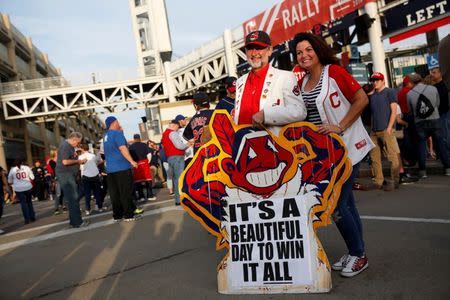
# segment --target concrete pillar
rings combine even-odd
[[[428,53],[435,53],[438,51],[439,39],[438,31],[439,30],[436,29],[426,32],[427,48]]]
[[[70,134],[70,131],[69,126],[70,128],[70,124],[69,120],[70,121],[67,115],[64,115],[64,119],[63,119],[65,126],[65,134],[67,139]]]
[[[387,72],[385,62],[385,53],[383,43],[381,39],[382,35],[382,29],[380,19],[377,8],[377,2],[370,2],[365,4],[364,8],[367,14],[374,20],[371,26],[368,30],[368,34],[371,50],[372,59],[373,63],[373,70],[387,75]]]
[[[7,168],[6,161],[6,157],[4,149],[4,144],[5,142],[3,136],[2,123],[1,116],[0,119],[0,166],[1,166],[5,169]]]
[[[227,28],[224,32],[223,37],[225,53],[226,65],[229,77],[230,76],[237,77],[236,63],[235,65],[232,49],[232,40],[231,31]]]
[[[40,126],[40,130],[41,138],[44,144],[46,156],[48,154],[50,150],[49,147],[49,143],[47,137],[46,129],[45,124],[45,119],[43,119],[39,126]]]
[[[55,136],[55,141],[56,147],[59,147],[60,142],[61,138],[60,140],[61,135],[59,125],[59,120],[58,116],[56,116],[53,127],[53,131]]]
[[[32,38],[30,37],[26,37],[26,39],[27,47],[29,48],[31,59],[29,63],[30,73],[31,73],[31,77],[35,79],[37,78],[36,61],[35,52],[34,54],[33,47]]]
[[[164,62],[164,70],[167,89],[169,100],[169,102],[174,102],[176,101],[175,94],[175,89],[172,81],[171,74],[171,66],[169,61],[165,61],[167,62]]]
[[[31,143],[27,126],[27,120],[23,120],[23,127],[24,139],[26,155],[26,162],[28,166],[32,167],[33,165],[33,161],[31,147]]]

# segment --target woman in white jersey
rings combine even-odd
[[[374,145],[363,126],[360,116],[364,108],[368,103],[368,98],[360,86],[346,70],[339,65],[339,61],[334,55],[331,49],[323,39],[310,33],[300,33],[295,36],[296,54],[297,61],[301,68],[307,72],[301,83],[301,95],[307,109],[307,121],[311,122],[318,126],[318,131],[324,134],[333,133],[340,134],[348,150],[348,155],[352,162],[353,171],[350,177],[342,187],[341,194],[333,218],[348,248],[348,252],[332,265],[333,269],[341,272],[341,276],[350,277],[355,276],[368,267],[368,261],[365,251],[361,222],[359,214],[356,208],[352,188],[353,182],[359,167],[359,163]]]
[[[33,189],[32,181],[34,177],[33,173],[29,167],[23,164],[23,160],[16,160],[13,167],[10,171],[8,177],[8,181],[12,186],[20,202],[25,223],[27,224],[36,220],[35,214],[32,202],[32,187]]]

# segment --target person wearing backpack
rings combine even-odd
[[[408,92],[407,97],[408,103],[410,110],[413,114],[419,140],[419,175],[422,179],[427,177],[426,168],[426,139],[431,135],[436,144],[439,152],[441,161],[444,167],[444,174],[450,177],[450,167],[449,158],[443,148],[442,137],[442,128],[438,109],[440,102],[438,90],[434,86],[422,84],[422,77],[416,73],[408,74],[413,85],[412,89]]]

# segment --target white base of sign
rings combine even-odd
[[[218,275],[218,291],[222,294],[272,294],[295,293],[326,293],[332,290],[331,272],[327,269],[325,264],[322,264],[317,270],[315,275],[316,277],[314,282],[309,285],[294,285],[290,284],[280,285],[270,285],[254,287],[248,287],[232,288],[228,285],[227,274],[228,276],[226,269],[219,270]]]
[[[228,233],[229,251],[219,266],[218,271],[218,285],[219,293],[228,294],[264,294],[287,293],[323,293],[331,291],[331,274],[326,261],[326,256],[323,251],[319,251],[320,243],[314,231],[311,213],[311,208],[314,204],[315,198],[306,194],[299,196],[284,198],[258,199],[247,199],[243,201],[237,197],[230,198],[226,210],[227,217],[222,223]]]

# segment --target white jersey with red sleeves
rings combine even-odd
[[[8,182],[12,185],[15,192],[21,192],[30,190],[33,186],[32,184],[32,180],[34,180],[34,176],[32,171],[31,170],[28,166],[23,165],[18,168],[17,166],[12,168],[9,173],[8,178]]]
[[[305,105],[301,97],[296,77],[293,72],[280,70],[270,66],[267,72],[265,80],[262,89],[259,108],[264,111],[264,121],[265,125],[269,125],[269,129],[277,135],[280,127],[285,124],[301,121],[305,119],[307,114]],[[245,104],[246,99],[243,99],[243,94],[249,73],[248,73],[237,79],[236,86],[236,90],[235,111],[234,120],[237,125],[240,111],[241,106]]]
[[[337,65],[325,65],[324,70],[322,88],[316,100],[316,105],[319,112],[322,123],[327,124],[339,124],[348,112],[351,106],[351,100],[356,92],[361,88],[357,81],[343,68]],[[350,127],[345,130],[342,136],[348,150],[348,155],[354,165],[361,161],[374,146],[374,145],[363,125],[360,116]],[[302,84],[302,91],[309,78],[309,73],[304,78]]]

